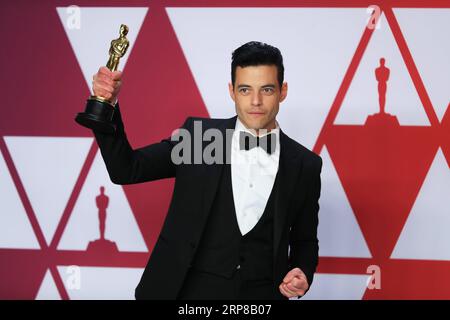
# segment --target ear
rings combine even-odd
[[[287,82],[285,82],[282,84],[280,98],[280,102],[282,102],[287,96],[288,86]]]
[[[234,89],[232,84],[233,83],[229,82],[228,85],[230,95],[233,101],[235,101]]]

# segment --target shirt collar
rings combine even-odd
[[[254,132],[253,132],[246,127],[245,126],[240,120],[238,116],[236,120],[235,131],[244,131],[248,132],[254,136],[255,136]],[[275,119],[276,128],[273,129],[264,134],[260,135],[260,137],[264,136],[270,133],[275,133],[278,138],[279,134],[280,128],[278,121]]]

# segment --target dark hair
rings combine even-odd
[[[231,73],[232,85],[235,86],[236,70],[237,66],[242,67],[264,65],[275,65],[277,68],[277,76],[280,87],[282,86],[284,78],[284,68],[282,55],[279,49],[268,44],[256,41],[250,41],[241,46],[233,51],[232,56]]]

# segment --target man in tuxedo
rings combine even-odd
[[[232,52],[230,95],[235,104],[236,116],[226,119],[216,119],[188,117],[180,129],[193,136],[213,128],[223,135],[225,160],[212,163],[205,161],[174,161],[175,154],[182,154],[190,160],[195,152],[195,138],[184,140],[171,137],[138,149],[133,149],[127,140],[117,98],[121,85],[121,71],[112,72],[103,66],[94,77],[93,93],[114,102],[116,110],[113,121],[117,123],[117,131],[111,135],[93,131],[112,182],[122,185],[175,177],[173,196],[160,234],[135,293],[136,299],[285,299],[303,296],[311,286],[318,261],[318,244],[317,233],[322,161],[320,157],[286,135],[276,120],[280,104],[287,96],[287,84],[284,80],[284,68],[281,52],[276,48],[264,43],[253,41],[241,46]],[[181,142],[192,148],[178,153]],[[200,155],[208,147],[209,141],[202,141]],[[229,139],[225,138],[231,129]]]

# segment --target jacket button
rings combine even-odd
[[[191,248],[195,248],[196,247],[196,243],[192,241],[190,243]]]
[[[242,267],[239,265],[235,268],[238,270]]]

